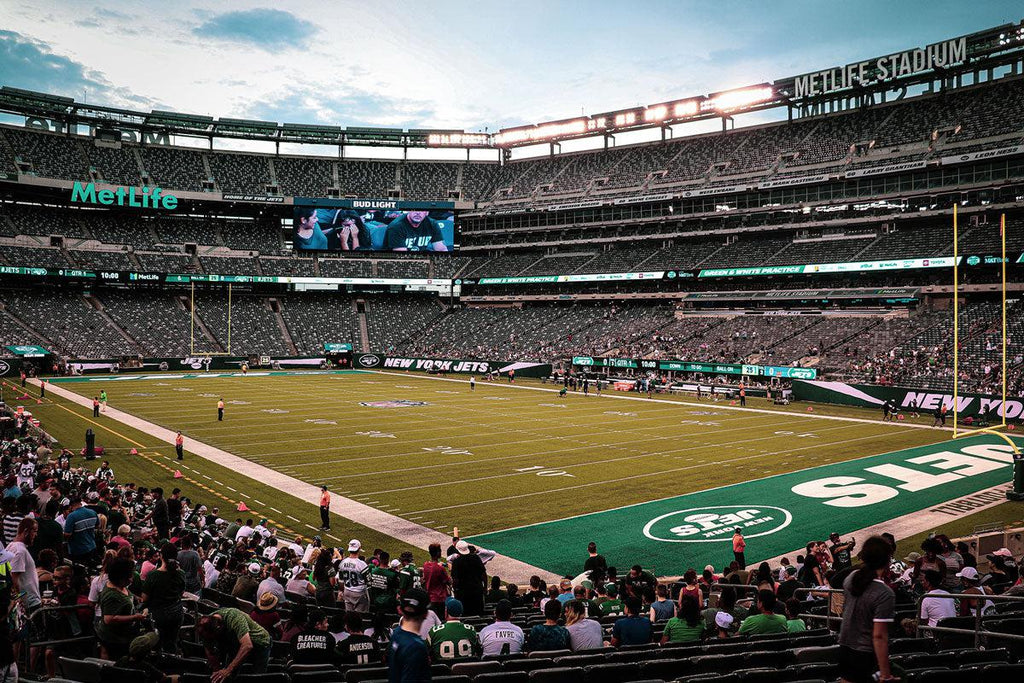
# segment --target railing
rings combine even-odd
[[[916,602],[918,626],[917,631],[918,638],[925,634],[944,633],[962,635],[974,635],[974,647],[980,647],[983,638],[1000,639],[1019,642],[1024,642],[1024,635],[997,632],[982,629],[982,609],[986,601],[1009,603],[1024,603],[1024,596],[987,595],[979,594],[949,593],[929,593],[918,596]],[[974,629],[968,629],[943,626],[928,626],[920,624],[921,604],[925,598],[931,598],[951,600],[965,599],[964,598],[976,600],[974,613],[975,621]],[[1009,619],[1013,615],[1004,615]]]

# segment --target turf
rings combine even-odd
[[[770,412],[730,410],[729,402],[690,398],[622,400],[622,394],[558,396],[555,392],[479,382],[473,392],[466,383],[410,374],[348,373],[70,383],[61,386],[89,396],[105,387],[113,406],[312,484],[328,483],[335,492],[434,529],[448,531],[457,526],[467,536],[658,499],[771,475],[946,440],[947,433],[878,422],[876,412],[816,406],[815,415],[859,416],[871,423],[810,418],[804,405],[778,409],[761,400],[748,400],[748,406]],[[315,508],[282,500],[275,507],[312,525]],[[408,407],[374,407],[361,404],[396,399],[427,404]],[[280,500],[280,494],[263,491],[253,482],[253,496],[261,501]],[[216,400],[222,396],[228,403],[225,422],[216,422]],[[220,472],[216,479],[227,484],[235,474]],[[204,475],[214,468],[203,461]]]

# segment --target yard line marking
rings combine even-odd
[[[281,510],[278,510],[278,509],[271,506],[268,506],[269,509],[274,512],[279,514],[283,514]]]
[[[253,502],[260,505],[264,505],[266,504],[257,499],[253,498]]]
[[[416,512],[434,512],[483,504],[529,497],[585,488],[656,476],[703,467],[707,467],[707,463],[703,462],[676,468],[661,470],[656,472],[633,475],[611,479],[603,480],[559,488],[535,491],[527,493],[487,499],[487,500],[456,504],[447,506],[436,506],[428,509],[413,511]],[[726,460],[719,460],[714,464],[719,465],[729,463],[738,462],[763,457],[761,454],[745,456]],[[877,439],[878,435],[869,435],[871,436],[861,437],[834,442],[832,444],[844,444],[869,439]],[[644,504],[675,497],[683,494],[677,493],[665,498],[633,504],[633,505]],[[809,448],[821,447],[818,443],[792,450],[805,450]],[[536,524],[545,523],[558,520],[547,520]],[[608,510],[603,510],[599,512],[605,512]],[[488,531],[487,533],[497,533]],[[873,456],[863,456],[866,457],[875,457]],[[576,516],[572,516],[567,519],[569,519]]]
[[[214,479],[213,482],[220,486],[224,486],[223,482],[221,482],[217,480]],[[272,507],[271,509],[273,509]]]
[[[296,522],[300,522],[300,520],[290,515],[286,515],[288,518]]]
[[[226,489],[231,491],[235,493],[237,493],[237,490],[232,487],[228,486],[226,486]]]

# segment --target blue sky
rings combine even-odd
[[[602,1],[432,2],[201,2],[2,0],[4,18],[0,30],[0,84],[51,92],[102,104],[289,122],[480,130],[602,112],[761,82],[897,51],[1024,18],[1024,5],[1006,0],[973,2],[917,1],[812,2],[807,0],[606,2]]]

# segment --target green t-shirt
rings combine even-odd
[[[696,642],[700,640],[705,631],[705,622],[701,618],[696,625],[691,626],[684,620],[677,617],[673,617],[667,621],[664,629],[663,636],[668,638],[668,642],[677,643]]]
[[[806,631],[807,629],[805,622],[801,619],[797,618],[799,619],[787,620],[787,624],[788,632],[792,633]]]
[[[482,647],[477,632],[471,627],[457,621],[452,621],[441,624],[432,628],[428,633],[427,642],[430,649],[433,661],[449,660],[474,657],[479,657],[482,653]]]
[[[613,616],[622,616],[625,614],[623,600],[609,598],[600,604],[600,613],[602,617]]]
[[[159,569],[153,569],[148,574],[142,585],[142,593],[147,596],[147,606],[151,609],[164,609],[180,603],[185,587],[185,576],[183,571],[179,569],[173,572],[166,571]]]
[[[770,615],[760,614],[756,614],[748,617],[742,622],[738,632],[740,634],[763,634],[782,633],[787,632],[787,622],[784,615],[774,614]]]
[[[390,610],[397,605],[396,594],[399,587],[399,575],[389,568],[374,567],[369,573],[367,580],[371,605],[376,607]]]
[[[402,593],[413,588],[420,588],[422,581],[422,574],[421,570],[411,563],[398,571],[399,581],[399,588]]]
[[[235,608],[224,608],[214,612],[214,614],[220,616],[224,623],[226,633],[230,635],[232,639],[238,642],[248,633],[254,646],[255,647],[270,648],[271,640],[268,631],[258,624],[245,613]]]
[[[122,616],[135,614],[132,595],[126,595],[120,591],[106,586],[101,592],[99,599],[100,612],[102,616]],[[101,641],[122,644],[128,644],[138,633],[139,622],[129,622],[108,624],[101,618],[96,627],[96,632]]]

